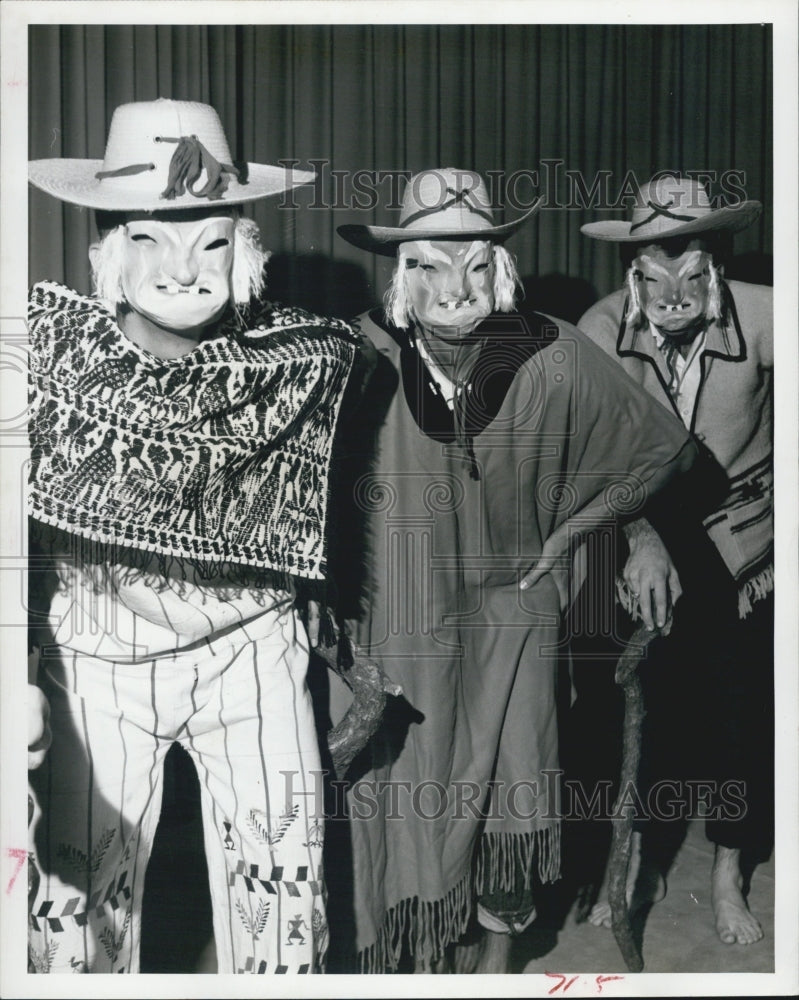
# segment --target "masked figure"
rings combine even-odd
[[[352,834],[355,921],[361,968],[373,972],[398,967],[406,944],[419,969],[438,967],[447,946],[462,939],[475,912],[483,930],[479,947],[459,950],[455,971],[508,971],[509,941],[535,918],[532,883],[559,877],[560,827],[557,800],[558,743],[555,712],[561,601],[559,589],[573,524],[630,515],[694,460],[687,433],[571,325],[538,313],[524,319],[513,311],[518,277],[503,242],[536,211],[512,223],[496,225],[483,180],[471,171],[448,169],[424,171],[408,180],[398,226],[342,226],[340,234],[358,247],[397,259],[385,306],[360,317],[358,324],[376,347],[377,363],[342,451],[350,465],[350,488],[338,501],[354,520],[338,555],[337,582],[354,594],[350,623],[357,644],[403,689],[403,698],[390,699],[381,729],[350,773],[349,816]]]
[[[324,914],[319,823],[312,794],[288,795],[285,773],[306,793],[320,761],[307,687],[308,640],[294,607],[295,583],[322,579],[330,444],[357,341],[346,324],[260,303],[265,259],[255,224],[240,215],[241,205],[312,180],[312,173],[256,164],[234,166],[219,117],[207,104],[160,100],[120,106],[113,115],[104,161],[46,160],[30,164],[31,182],[60,199],[95,209],[101,241],[90,249],[97,294],[90,298],[48,281],[34,286],[30,299],[31,472],[30,490],[34,644],[39,654],[37,682],[49,701],[52,745],[43,765],[30,774],[36,803],[35,853],[41,877],[31,911],[30,956],[36,971],[138,972],[143,884],[161,804],[164,756],[175,741],[189,753],[198,771],[219,972],[314,972],[323,962]],[[175,870],[174,891],[194,872]],[[299,922],[318,931],[295,934]]]
[[[773,325],[771,288],[723,279],[724,239],[755,221],[762,208],[757,201],[713,209],[705,189],[694,180],[662,174],[640,189],[630,221],[614,220],[583,225],[587,236],[620,244],[627,269],[624,287],[594,305],[578,323],[594,342],[692,434],[721,472],[721,489],[696,498],[703,504],[701,522],[684,510],[662,511],[657,533],[645,518],[630,527],[631,551],[622,588],[625,603],[648,621],[661,620],[675,603],[673,629],[650,665],[647,712],[650,736],[644,757],[651,781],[696,778],[714,787],[706,830],[716,849],[711,885],[717,932],[724,943],[750,944],[763,936],[742,895],[741,850],[755,860],[769,850],[773,826],[773,539],[772,405]],[[641,871],[641,884],[664,891],[661,871]],[[600,902],[590,919],[610,926],[608,906]],[[724,790],[735,787],[735,802],[725,802]]]

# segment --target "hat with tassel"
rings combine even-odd
[[[313,181],[315,172],[254,163],[234,163],[219,116],[212,106],[193,102],[160,99],[150,102],[133,102],[117,107],[113,115],[103,160],[54,158],[29,162],[29,181],[37,187],[61,200],[95,209],[114,211],[151,211],[195,208],[208,203],[237,204],[261,199]]]

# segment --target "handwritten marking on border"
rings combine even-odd
[[[12,858],[16,861],[16,867],[9,881],[6,891],[7,896],[11,892],[16,880],[24,865],[27,858],[27,850],[22,848],[5,848],[6,855]]]

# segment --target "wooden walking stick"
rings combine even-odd
[[[315,636],[312,640],[314,654],[320,657],[331,671],[338,675],[353,694],[352,703],[339,723],[328,731],[325,737],[337,779],[343,779],[351,763],[367,744],[379,727],[388,695],[399,697],[403,692],[364,651],[354,643],[345,626],[337,623],[333,612],[310,600],[302,613],[310,635],[309,623],[313,618]]]
[[[645,963],[633,935],[626,892],[631,850],[633,819],[630,804],[622,809],[621,802],[626,790],[636,783],[641,752],[641,732],[644,713],[642,690],[637,670],[652,640],[662,633],[657,629],[650,631],[642,624],[636,628],[618,662],[614,680],[623,688],[625,703],[622,760],[619,793],[613,812],[611,849],[608,864],[608,893],[613,933],[628,969],[632,972],[641,972]]]
[[[342,720],[327,733],[327,741],[337,777],[343,779],[349,766],[375,733],[380,723],[388,694],[399,696],[402,692],[402,688],[393,683],[375,663],[356,651],[351,664],[346,670],[337,665],[334,669],[353,693],[353,701]]]
[[[353,694],[353,701],[342,719],[325,736],[337,779],[343,779],[351,763],[366,745],[379,727],[388,695],[401,696],[402,688],[391,681],[378,665],[365,654],[334,622],[332,613],[325,611],[320,617],[319,640],[313,652],[322,658],[328,667],[340,677]]]

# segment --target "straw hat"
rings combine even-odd
[[[399,243],[420,240],[464,240],[477,239],[498,242],[508,238],[539,210],[541,198],[520,218],[510,223],[496,225],[484,180],[475,172],[448,167],[423,171],[412,176],[405,187],[399,222],[396,227],[365,225],[341,225],[336,231],[348,242],[362,249],[388,256],[393,256]]]
[[[759,216],[763,206],[757,201],[745,201],[735,207],[713,208],[705,188],[696,180],[669,175],[650,180],[638,190],[630,221],[610,220],[586,224],[581,227],[581,232],[589,237],[614,242],[641,243],[714,231],[736,232],[746,227]]]
[[[253,163],[234,165],[219,117],[212,107],[200,103],[160,99],[150,102],[138,102],[121,105],[114,110],[103,160],[58,158],[30,161],[29,180],[37,187],[61,200],[96,209],[149,211],[194,208],[209,202],[243,203],[274,195],[314,180],[314,172]]]

